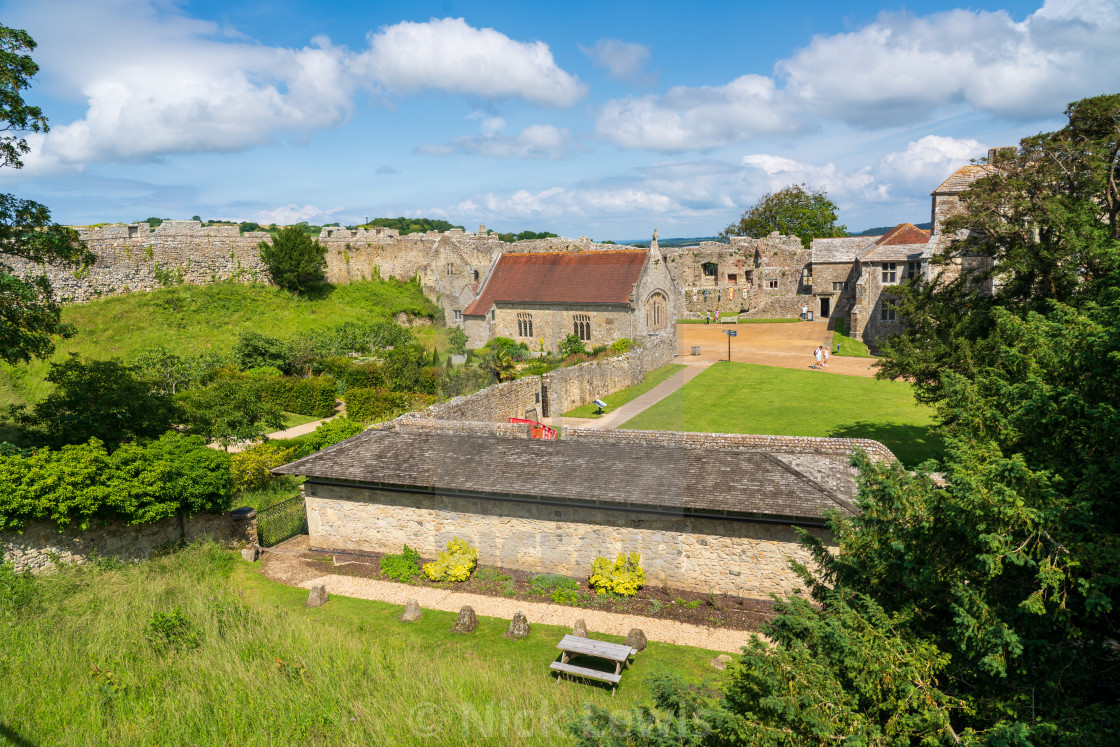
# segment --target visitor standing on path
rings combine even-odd
[[[816,369],[820,369],[822,365],[823,356],[822,351],[822,347],[818,346],[814,351],[815,362],[812,368]]]
[[[710,323],[710,319],[711,313],[710,311],[706,311],[705,316],[705,323],[706,325]]]

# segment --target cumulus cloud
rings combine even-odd
[[[644,67],[650,56],[650,52],[648,48],[642,45],[614,39],[600,39],[591,47],[586,47],[579,45],[580,50],[599,66],[605,68],[612,77],[622,80],[634,80],[640,78]]]
[[[445,156],[457,153],[478,155],[496,158],[542,158],[557,159],[570,154],[579,148],[579,143],[568,129],[547,125],[536,124],[526,127],[518,135],[508,136],[494,130],[491,121],[484,122],[483,135],[456,138],[446,145],[427,144],[416,147],[415,152],[424,155]]]
[[[327,219],[336,213],[341,212],[342,208],[324,209],[309,204],[301,206],[293,203],[292,203],[269,210],[261,210],[249,216],[251,220],[264,225],[272,224],[283,225],[289,225],[305,221],[311,223],[317,223]]]
[[[571,106],[586,94],[586,88],[578,79],[557,66],[548,46],[542,42],[518,42],[493,29],[471,27],[462,18],[431,19],[425,23],[404,22],[385,27],[369,36],[370,49],[361,55],[360,65],[369,72],[370,77],[391,90],[404,93],[429,90],[472,94],[488,98],[518,98],[542,105],[560,107]]]
[[[270,47],[237,37],[218,25],[188,17],[171,4],[150,0],[108,0],[100,3],[60,0],[36,4],[20,13],[21,24],[36,27],[45,78],[53,88],[87,101],[84,117],[69,123],[56,123],[49,134],[31,143],[37,148],[27,163],[30,172],[101,161],[145,161],[176,153],[237,151],[265,143],[280,135],[303,137],[313,130],[341,125],[352,115],[354,95],[361,89],[404,94],[426,91],[459,93],[482,99],[518,98],[550,106],[568,106],[584,95],[584,85],[556,65],[545,43],[517,42],[492,29],[474,29],[461,19],[434,19],[425,23],[404,22],[369,34],[369,48],[357,53],[319,36],[301,48]]]
[[[662,96],[629,97],[610,101],[602,107],[596,121],[596,129],[601,136],[623,147],[668,151],[701,150],[720,146],[753,136],[793,133],[797,128],[787,96],[777,89],[772,78],[756,75],[744,75],[723,86],[675,87]]]
[[[762,136],[785,133],[803,123],[832,119],[871,129],[921,121],[945,106],[966,105],[985,113],[1019,121],[1056,116],[1070,100],[1120,88],[1120,6],[1113,0],[1049,0],[1037,11],[1018,23],[1005,11],[952,10],[920,17],[905,13],[882,13],[874,22],[849,33],[815,37],[810,44],[775,65],[775,76],[744,76],[723,87],[677,87],[663,95],[608,101],[595,123],[599,135],[623,147],[670,151],[705,149]]]
[[[882,158],[877,171],[878,177],[885,182],[909,186],[918,186],[931,190],[958,168],[969,163],[974,158],[985,155],[985,148],[976,140],[929,135],[909,143],[903,151],[888,154]]]

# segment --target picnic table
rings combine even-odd
[[[621,678],[621,671],[624,666],[629,667],[629,657],[637,653],[636,649],[623,644],[617,644],[590,639],[569,634],[564,636],[556,647],[562,651],[561,661],[551,663],[550,669],[558,672],[557,683],[564,673],[610,683],[612,687],[612,697]],[[615,663],[614,673],[573,665],[568,662],[572,654],[601,658]]]

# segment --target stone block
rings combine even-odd
[[[453,629],[457,633],[471,633],[477,628],[478,622],[476,614],[472,607],[465,605],[459,611],[458,619]]]
[[[250,546],[242,549],[241,553],[244,560],[251,562],[257,561],[261,555],[261,550],[259,546],[255,545]]]
[[[723,671],[727,669],[729,664],[734,660],[729,654],[721,654],[711,659],[709,663],[715,670]]]
[[[414,622],[422,618],[422,612],[418,602],[416,599],[410,599],[406,604],[404,613],[402,615],[399,619],[403,622]]]
[[[585,638],[588,637],[588,630],[585,621],[581,618],[576,620],[572,630],[572,635]]]
[[[505,635],[505,637],[516,640],[523,639],[529,635],[531,627],[526,616],[518,610],[515,614]]]
[[[632,628],[629,632],[624,643],[640,652],[646,648],[647,644],[647,639],[643,631],[638,628]]]
[[[329,597],[328,593],[324,584],[318,584],[311,587],[306,606],[312,608],[320,607],[328,601]]]

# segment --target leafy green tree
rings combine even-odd
[[[185,388],[202,383],[213,370],[229,363],[225,356],[209,353],[180,355],[163,346],[158,346],[142,351],[134,360],[134,364],[145,378],[158,383],[161,391],[174,396],[180,388]]]
[[[241,370],[246,370],[263,367],[272,367],[288,373],[291,369],[289,346],[282,340],[251,330],[245,330],[240,333],[238,340],[234,347],[233,354],[234,359]]]
[[[491,351],[485,360],[485,366],[493,375],[498,383],[509,381],[516,377],[517,365],[507,348],[500,348]]]
[[[54,351],[53,337],[74,335],[74,326],[62,322],[60,305],[46,276],[20,277],[12,266],[0,261],[0,359],[9,363],[26,362],[33,357],[45,358]],[[0,26],[0,134],[0,167],[23,168],[22,157],[31,151],[24,134],[49,132],[47,121],[40,108],[26,104],[21,95],[39,69],[30,55],[37,45],[25,31]],[[43,204],[0,193],[0,243],[4,254],[36,263],[59,263],[75,267],[92,264],[95,259],[74,230],[51,222],[49,211]]]
[[[127,440],[156,437],[170,429],[180,414],[173,400],[151,381],[141,377],[139,370],[118,360],[84,360],[74,353],[65,360],[52,365],[46,379],[56,387],[30,413],[19,411],[15,417],[33,439],[53,447],[86,442],[94,437],[112,448]]]
[[[720,233],[720,237],[725,239],[731,236],[764,237],[775,231],[787,235],[799,237],[804,247],[808,249],[813,238],[842,237],[847,235],[847,227],[837,224],[837,208],[824,191],[801,184],[787,186],[775,192],[767,193],[758,202],[743,213],[738,222],[728,226]]]
[[[449,330],[448,337],[448,342],[451,352],[457,354],[465,354],[468,340],[468,336],[462,328],[458,327],[453,327]]]
[[[235,443],[261,440],[267,433],[279,430],[283,425],[283,416],[279,407],[261,402],[261,379],[237,376],[218,379],[209,386],[180,394],[178,399],[184,410],[188,433],[202,436],[221,445],[225,450]]]
[[[318,240],[313,239],[298,226],[292,226],[281,230],[269,241],[260,242],[259,247],[260,257],[274,283],[281,288],[295,292],[300,292],[325,281],[326,257],[327,248],[319,244]]]

